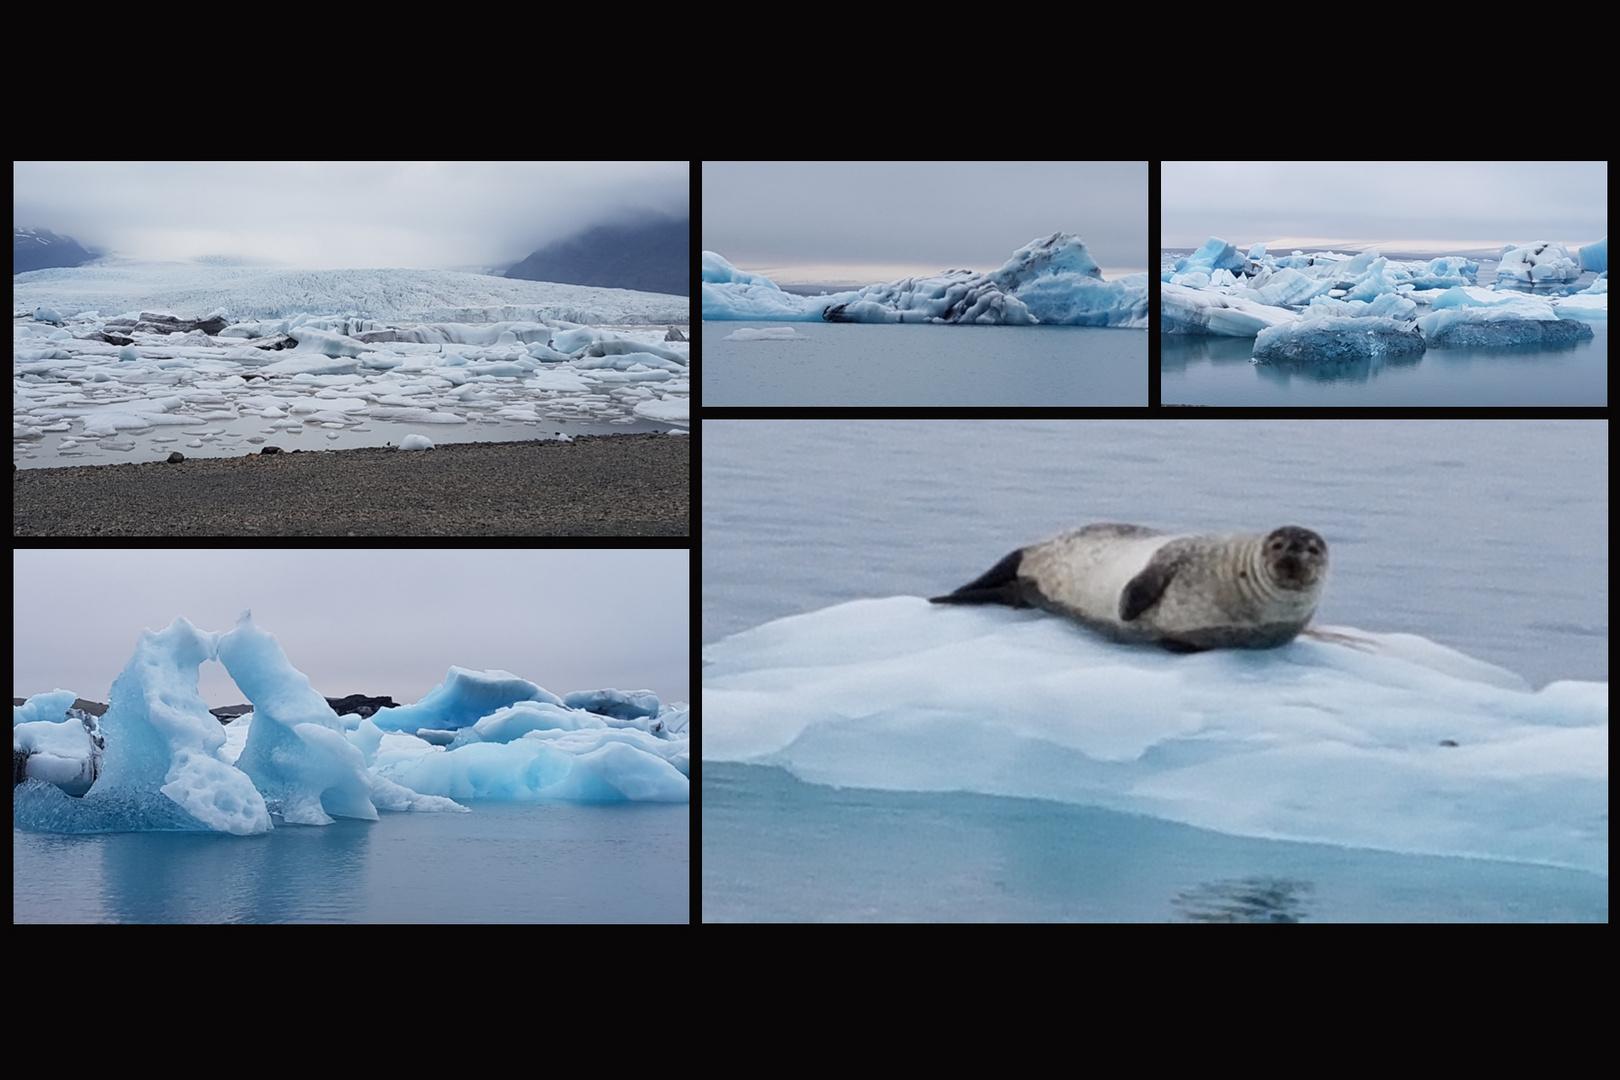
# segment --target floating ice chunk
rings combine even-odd
[[[1220,238],[1211,237],[1205,244],[1190,256],[1177,261],[1175,268],[1177,272],[1188,272],[1203,271],[1210,274],[1219,269],[1234,270],[1247,268],[1247,261],[1243,255],[1239,253],[1234,245]]]
[[[1293,312],[1240,297],[1213,291],[1204,291],[1166,282],[1161,285],[1161,331],[1170,334],[1202,334],[1242,337],[1254,336],[1267,327],[1293,323],[1298,318]]]
[[[14,778],[20,781],[25,777],[51,783],[69,795],[82,796],[89,790],[99,774],[105,741],[95,717],[85,714],[68,715],[77,695],[72,691],[58,690],[32,696],[24,705],[14,708]]]
[[[1608,684],[1559,682],[1534,692],[1519,677],[1419,637],[1324,628],[1268,653],[1216,651],[1186,657],[1115,644],[1044,614],[1000,608],[937,608],[917,597],[852,602],[770,623],[704,648],[704,755],[711,760],[768,762],[814,783],[917,791],[968,791],[1096,805],[1238,834],[1408,852],[1492,857],[1608,871]]]
[[[1506,279],[1529,284],[1540,282],[1573,281],[1582,273],[1581,263],[1561,244],[1545,241],[1539,241],[1522,247],[1511,247],[1504,249],[1498,270],[1497,281]]]
[[[405,451],[431,450],[435,448],[434,444],[425,436],[417,434],[412,434],[404,437],[400,442],[399,449]]]
[[[1262,281],[1256,278],[1256,283],[1241,295],[1243,299],[1274,306],[1293,305],[1302,305],[1310,302],[1314,297],[1326,295],[1333,287],[1330,281],[1310,277],[1297,270],[1285,268],[1270,273]]]
[[[564,704],[561,699],[531,682],[505,671],[478,671],[452,666],[444,681],[419,702],[409,705],[379,709],[371,718],[378,727],[386,731],[414,731],[420,728],[451,730],[469,726],[498,709],[520,701],[544,701],[557,705]]]
[[[1330,363],[1421,354],[1426,348],[1424,339],[1412,322],[1390,318],[1321,317],[1300,320],[1296,323],[1271,327],[1261,331],[1257,337],[1253,356],[1256,361],[1275,363]]]
[[[1578,341],[1594,336],[1590,324],[1570,319],[1537,320],[1516,318],[1487,319],[1467,317],[1479,314],[1479,309],[1455,309],[1428,317],[1437,321],[1438,330],[1425,331],[1430,346],[1437,348],[1468,347],[1509,347],[1531,345],[1547,348],[1570,347]],[[1438,321],[1448,316],[1453,317],[1444,321]]]
[[[662,399],[638,402],[633,410],[637,415],[664,422],[685,424],[689,422],[689,399],[685,398],[666,397]]]

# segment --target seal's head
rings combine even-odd
[[[1263,546],[1265,561],[1275,582],[1283,588],[1303,590],[1317,586],[1326,575],[1328,564],[1327,544],[1320,535],[1310,530],[1295,526],[1285,526],[1268,533]]]

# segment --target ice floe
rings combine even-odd
[[[965,791],[1091,804],[1235,834],[1415,853],[1483,857],[1606,871],[1608,864],[1608,685],[1564,680],[1534,690],[1516,675],[1418,636],[1321,627],[1279,649],[1178,654],[1115,643],[1043,613],[997,608],[940,608],[914,596],[857,601],[765,624],[704,648],[705,759],[777,765],[815,784],[917,791]]]

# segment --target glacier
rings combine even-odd
[[[765,624],[704,647],[705,759],[779,766],[812,783],[909,791],[960,791],[1054,800],[1132,812],[1237,835],[1411,853],[1478,857],[1570,867],[1607,875],[1608,862],[1608,684],[1562,680],[1534,690],[1517,675],[1415,635],[1318,626],[1279,650],[1179,654],[1114,643],[1040,612],[993,608],[940,608],[914,596],[851,602]]]
[[[162,631],[145,631],[111,691],[109,707],[99,723],[67,713],[77,695],[64,689],[36,695],[14,710],[14,819],[19,827],[58,832],[208,830],[237,835],[264,834],[275,824],[328,825],[338,816],[376,821],[379,811],[467,812],[455,799],[689,802],[689,705],[663,703],[650,691],[591,690],[560,697],[508,673],[453,668],[445,683],[414,706],[380,710],[374,717],[338,716],[291,663],[278,641],[243,612],[235,628],[224,634],[201,631],[182,617]],[[218,659],[255,709],[222,726],[197,691],[199,666]]]
[[[687,298],[492,278],[446,271],[279,271],[200,264],[156,264],[104,259],[90,266],[20,273],[13,282],[16,311],[57,316],[14,320],[14,446],[21,465],[165,458],[177,442],[198,456],[249,453],[268,443],[285,450],[395,444],[429,424],[437,441],[552,438],[561,433],[688,430],[690,341],[666,341],[666,325],[690,323]]]
[[[998,270],[987,273],[959,269],[810,298],[786,293],[767,277],[740,270],[716,252],[704,251],[701,262],[704,320],[741,320],[899,323],[912,322],[1001,325],[1065,325],[1143,329],[1147,328],[1147,274],[1130,275],[1106,282],[1085,244],[1076,235],[1059,232],[1024,245]]]

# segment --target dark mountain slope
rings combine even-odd
[[[96,257],[87,251],[71,238],[57,235],[48,230],[14,226],[14,274],[46,268],[78,266]]]
[[[508,270],[505,277],[627,289],[690,296],[689,219],[676,220],[663,219],[626,225],[597,226],[541,249]]]

